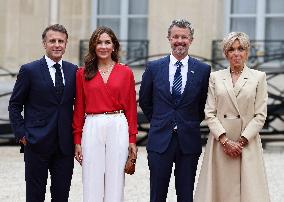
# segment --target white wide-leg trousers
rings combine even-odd
[[[123,202],[124,194],[124,167],[127,159],[129,140],[127,119],[123,113],[119,113],[117,114],[109,114],[87,115],[83,130],[82,141],[83,163],[82,161],[83,175],[83,202]]]

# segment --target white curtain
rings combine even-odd
[[[279,16],[271,17],[266,17],[266,22],[265,28],[266,26],[265,34],[265,38],[268,40],[272,39],[275,40],[284,40],[284,0],[267,0],[266,5],[266,13],[269,14],[279,14]]]
[[[284,1],[282,0],[267,0],[266,3],[266,12],[269,13],[279,13],[283,14],[284,12]]]
[[[255,18],[251,18],[244,17],[240,18],[231,18],[231,25],[230,29],[231,31],[244,32],[248,35],[250,39],[255,39],[256,22]]]
[[[97,11],[99,15],[119,15],[120,13],[120,8],[121,0],[98,0],[98,11]]]
[[[147,15],[148,13],[148,0],[129,0],[129,14],[133,14],[135,15],[139,14],[143,14]]]
[[[256,0],[232,0],[231,3],[231,13],[234,14],[243,14],[241,13],[248,14],[252,14],[256,13]]]
[[[273,18],[266,18],[266,29],[265,36],[266,40],[284,40],[284,17],[280,18],[282,17],[276,18],[277,17]]]

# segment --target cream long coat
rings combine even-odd
[[[266,176],[262,152],[262,147],[260,139],[259,132],[262,128],[266,118],[267,110],[267,98],[268,100],[266,77],[265,73],[255,70],[249,69],[246,65],[242,73],[233,87],[229,68],[211,73],[209,84],[209,88],[207,101],[205,109],[206,119],[210,132],[205,151],[194,200],[196,202],[266,202],[270,201]],[[232,159],[223,152],[222,146],[218,141],[219,136],[225,132],[229,139],[236,140],[241,136],[247,137],[249,144],[243,149],[241,157]]]

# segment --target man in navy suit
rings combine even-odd
[[[139,100],[140,106],[150,123],[150,129],[148,135],[148,142],[147,146],[148,156],[148,164],[150,172],[150,202],[165,202],[166,200],[173,163],[175,163],[175,182],[177,198],[177,202],[191,202],[193,198],[194,181],[199,157],[202,150],[200,130],[200,124],[204,117],[204,108],[207,96],[209,75],[211,71],[210,66],[199,61],[193,58],[188,55],[188,49],[192,42],[194,31],[190,22],[183,20],[174,20],[168,30],[168,39],[172,49],[171,54],[163,58],[149,62],[143,75],[139,95]]]
[[[68,200],[74,164],[74,148],[72,130],[73,105],[75,94],[75,77],[77,66],[68,62],[61,60],[66,48],[68,38],[68,34],[64,26],[57,24],[46,27],[42,35],[42,42],[46,52],[43,58],[21,66],[9,103],[9,116],[16,139],[24,145],[25,176],[26,186],[26,202],[43,202],[45,199],[46,186],[49,170],[51,177],[51,185],[50,189],[52,201],[57,202],[67,202]],[[24,108],[23,117],[21,114]]]

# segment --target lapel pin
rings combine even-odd
[[[194,74],[194,72],[195,71],[191,70],[191,73]]]

